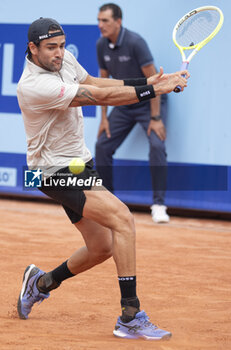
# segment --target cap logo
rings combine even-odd
[[[48,38],[48,34],[43,35],[39,36],[39,40],[42,40]]]
[[[39,36],[38,39],[38,40],[42,40],[47,39],[52,37],[61,36],[59,35],[64,35],[64,34],[63,30],[60,30],[60,31],[48,34],[44,34]]]

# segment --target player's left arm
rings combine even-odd
[[[147,133],[149,137],[152,129],[163,142],[166,138],[166,130],[162,120],[152,120],[151,118],[147,132]],[[151,117],[161,117],[160,110],[160,96],[156,96],[156,98],[151,99],[150,102]],[[157,74],[156,69],[153,63],[148,65],[141,67],[142,71],[146,78],[148,78],[152,76]]]
[[[119,86],[124,86],[124,81],[122,80],[112,79],[104,78],[94,77],[88,74],[86,79],[82,82],[80,83],[86,85],[91,85],[100,88],[110,87]]]
[[[117,79],[107,78],[94,77],[88,74],[85,80],[80,83],[82,85],[90,85],[99,88],[112,87],[128,85],[135,86],[136,85],[153,85],[159,83],[160,75],[161,77],[162,73],[158,73],[151,76],[149,74],[149,78],[145,84],[143,83],[143,79],[137,78],[131,79],[133,82],[130,84],[128,83],[130,79],[127,79],[126,78],[127,82],[126,85],[124,80]],[[134,84],[134,81],[136,81],[135,85]]]

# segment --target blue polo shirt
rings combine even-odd
[[[107,38],[101,37],[97,42],[97,49],[98,63],[100,68],[107,70],[112,78],[118,79],[135,78],[144,77],[141,67],[148,65],[153,63],[153,58],[151,53],[146,42],[140,35],[129,30],[125,28],[121,27],[121,29],[116,43],[114,46]]]

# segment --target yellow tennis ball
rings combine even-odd
[[[85,168],[85,164],[83,160],[80,158],[74,158],[70,161],[69,166],[69,170],[74,174],[79,174],[83,172]]]

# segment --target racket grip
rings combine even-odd
[[[184,61],[186,62],[182,62],[182,64],[180,70],[187,70],[189,63],[190,62]],[[174,90],[172,90],[176,93],[178,93],[182,90],[180,86],[176,86]],[[184,73],[182,76],[183,77],[185,77]]]

